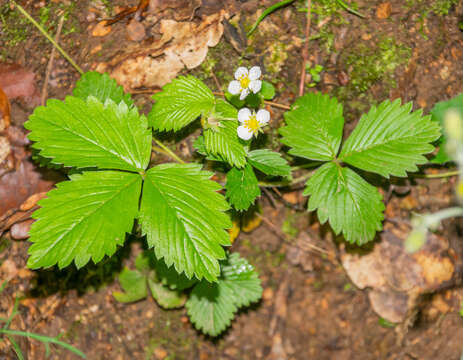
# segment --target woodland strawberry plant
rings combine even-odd
[[[203,82],[192,76],[179,76],[153,96],[154,104],[147,117],[139,113],[131,98],[108,76],[92,72],[84,74],[65,101],[49,100],[45,106],[37,108],[26,125],[35,149],[52,164],[71,168],[69,180],[58,184],[39,205],[33,216],[37,220],[31,227],[28,265],[32,268],[75,265],[82,268],[90,259],[96,263],[106,256],[111,256],[124,243],[127,233],[137,232],[146,238],[147,250],[137,259],[134,270],[124,269],[119,278],[124,292],[114,294],[118,300],[126,302],[136,301],[147,296],[149,291],[161,306],[168,308],[186,306],[192,323],[206,334],[217,336],[227,327],[238,309],[260,299],[262,290],[257,274],[247,260],[225,250],[223,246],[229,246],[230,210],[246,211],[260,195],[260,179],[285,185],[291,183],[291,168],[287,160],[288,155],[255,146],[253,140],[270,125],[270,114],[262,105],[276,93],[271,84],[261,80],[261,70],[257,67],[249,69],[242,67],[237,70],[224,99],[216,97]],[[380,192],[363,177],[369,172],[385,177],[406,175],[428,161],[424,156],[435,148],[430,144],[440,137],[440,126],[419,110],[412,113],[412,104],[385,101],[362,116],[355,129],[342,145],[344,121],[341,103],[327,95],[311,93],[297,99],[285,116],[286,124],[279,131],[290,156],[299,157],[321,165],[307,182],[304,194],[309,196],[308,211],[316,211],[321,223],[328,221],[336,234],[343,234],[346,241],[360,245],[372,240],[382,228],[384,206]],[[202,163],[185,163],[157,140],[158,133],[178,131],[198,120],[202,132],[193,144],[200,155],[226,173],[225,195],[220,195],[221,185],[209,179],[214,173],[202,170]],[[170,153],[177,162],[150,166],[152,150],[160,147]]]

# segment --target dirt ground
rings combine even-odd
[[[302,197],[302,185],[264,192],[260,202],[263,220],[260,226],[248,233],[242,232],[232,247],[250,261],[259,272],[264,290],[262,302],[238,313],[230,328],[216,340],[202,335],[190,325],[185,309],[164,311],[151,298],[131,304],[119,304],[111,294],[120,288],[115,278],[122,267],[132,264],[144,241],[132,237],[112,258],[79,270],[74,267],[34,271],[26,270],[28,241],[12,239],[11,231],[0,232],[0,276],[11,275],[6,288],[0,295],[0,317],[6,317],[12,310],[16,296],[21,296],[18,313],[10,328],[60,337],[84,352],[88,359],[239,359],[350,360],[384,359],[459,360],[463,352],[463,332],[461,274],[463,221],[448,220],[438,229],[438,236],[448,241],[457,264],[454,282],[420,298],[420,302],[405,324],[394,325],[377,315],[370,304],[368,291],[355,288],[341,263],[344,244],[325,226],[320,226],[315,216],[304,211],[306,199]],[[138,1],[19,1],[52,34],[56,33],[61,15],[65,15],[59,43],[84,70],[101,69],[116,73],[134,95],[137,106],[147,112],[151,106],[149,90],[157,89],[159,79],[140,78],[141,86],[136,86],[121,75],[120,64],[146,55],[161,69],[173,42],[159,43],[162,38],[160,19],[168,19],[200,25],[207,21],[217,44],[209,48],[197,43],[197,54],[209,50],[204,59],[181,59],[182,64],[199,63],[191,69],[179,69],[179,74],[190,73],[201,78],[215,91],[223,90],[238,65],[261,65],[265,79],[273,83],[278,91],[274,102],[288,105],[297,97],[306,14],[306,1],[298,0],[268,16],[245,44],[240,25],[247,29],[274,0],[209,1],[165,1],[176,5],[164,8],[159,1],[139,19],[143,32],[125,17],[107,29],[99,26],[101,20],[114,17],[121,9],[137,5]],[[463,18],[463,2],[448,0],[349,1],[365,18],[350,13],[333,0],[312,0],[312,22],[309,46],[309,66],[322,65],[320,80],[308,77],[305,91],[321,91],[338,97],[343,103],[347,123],[344,137],[352,130],[361,114],[374,104],[399,97],[428,112],[436,102],[448,99],[463,91],[463,31],[458,27]],[[17,64],[34,74],[35,92],[12,101],[12,125],[20,129],[41,99],[48,67],[47,97],[63,99],[70,92],[79,74],[57,52],[51,67],[49,63],[52,46],[3,0],[0,4],[0,62]],[[411,177],[405,180],[376,181],[386,199],[386,231],[397,222],[407,223],[412,213],[432,212],[454,204],[453,178],[433,179]],[[14,148],[26,165],[0,178],[0,216],[19,207],[28,196],[47,189],[63,175],[58,172],[44,172],[32,166],[26,146],[19,144]],[[166,136],[165,141],[184,159],[194,158],[192,144],[199,130],[190,128],[175,139]],[[280,150],[276,129],[283,121],[283,110],[270,106],[272,125],[264,140],[273,148]],[[18,343],[28,359],[45,359],[45,348],[38,342],[17,337]],[[53,346],[49,359],[78,359],[74,354]],[[237,30],[222,30],[214,17],[222,11]],[[0,359],[16,359],[12,347],[5,341],[0,343]],[[427,166],[426,171],[435,173],[454,169],[450,167]],[[312,247],[300,248],[298,240],[309,237]],[[162,162],[168,159],[157,155],[154,162]]]

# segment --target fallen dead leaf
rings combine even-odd
[[[366,254],[355,253],[342,250],[341,261],[348,275],[354,284],[361,289],[369,288],[369,298],[373,309],[380,316],[389,321],[397,323],[406,322],[414,315],[423,295],[429,294],[452,285],[456,280],[458,272],[455,268],[455,259],[448,253],[448,241],[430,232],[426,243],[418,252],[411,254],[404,249],[404,241],[410,230],[406,225],[388,225],[381,235],[381,241],[375,244],[372,250]]]
[[[10,125],[11,120],[10,119],[10,112],[11,110],[9,101],[7,96],[0,86],[0,132],[1,132],[7,129]]]
[[[108,21],[104,20],[96,24],[92,31],[92,36],[97,37],[103,37],[109,34],[111,31],[112,30],[110,25],[106,25]]]
[[[127,92],[135,89],[144,87],[148,88],[161,87],[169,82],[185,67],[192,69],[200,65],[204,60],[210,47],[215,46],[219,41],[223,33],[222,21],[227,14],[222,11],[207,17],[199,23],[191,22],[179,22],[172,20],[161,20],[160,29],[162,35],[161,39],[153,41],[151,45],[144,44],[142,48],[137,44],[127,47],[124,53],[114,57],[109,63],[101,63],[96,66],[96,70],[100,72],[109,72]]]
[[[392,7],[390,2],[386,2],[378,5],[376,13],[377,18],[380,19],[388,19],[391,14]]]
[[[146,35],[146,32],[144,26],[139,22],[134,19],[130,21],[130,22],[126,28],[128,38],[132,41],[140,41],[144,39]]]
[[[34,107],[40,104],[40,95],[35,85],[35,75],[32,71],[28,70],[17,64],[4,63],[0,62],[0,86],[10,101],[16,98],[20,97],[24,99],[26,103],[32,107]]]
[[[11,237],[16,240],[23,240],[29,238],[29,233],[30,227],[35,220],[33,219],[29,219],[18,223],[16,223],[11,227],[10,232]]]

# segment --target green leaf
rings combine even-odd
[[[157,282],[150,278],[148,278],[148,283],[151,293],[153,297],[160,306],[166,309],[170,309],[177,308],[184,306],[186,299],[186,295],[178,290],[170,290],[167,286],[161,285],[163,284]]]
[[[288,163],[279,153],[270,151],[271,150],[263,149],[261,150],[254,150],[248,153],[248,162],[253,166],[262,172],[267,175],[274,176],[291,177],[291,168]]]
[[[53,163],[61,163],[66,166],[107,168],[134,171],[144,171],[149,162],[151,151],[151,135],[147,127],[145,116],[140,116],[135,108],[129,109],[123,101],[117,106],[113,101],[108,99],[105,106],[94,97],[90,96],[86,101],[75,97],[67,97],[65,102],[52,99],[47,101],[47,106],[36,108],[29,121],[25,123],[25,127],[30,130],[29,139],[35,141],[33,147],[40,150],[40,156],[53,158]]]
[[[292,107],[292,109],[284,114],[287,126],[280,128],[280,133],[283,137],[281,142],[290,147],[289,154],[313,160],[326,161],[334,159],[337,155],[342,137],[344,120],[342,113],[342,105],[338,103],[336,99],[319,93],[309,93],[296,100]]]
[[[202,115],[208,115],[213,108],[215,103],[214,96],[208,87],[200,80],[192,76],[180,76],[168,84],[163,87],[163,91],[152,96],[156,102],[148,116],[150,126],[161,131],[178,130],[186,126]]]
[[[173,266],[169,267],[166,265],[163,259],[161,259],[156,261],[155,266],[156,274],[159,280],[162,284],[167,286],[173,290],[183,290],[191,287],[198,281],[194,278],[189,279],[182,273],[178,273]]]
[[[212,173],[203,171],[199,165],[193,164],[161,164],[147,171],[144,184],[139,217],[143,233],[146,234],[149,247],[153,247],[158,260],[163,257],[167,266],[174,265],[178,272],[184,272],[189,279],[194,275],[199,279],[205,278],[210,281],[215,281],[220,271],[218,260],[225,258],[225,253],[221,245],[230,245],[229,236],[225,229],[231,227],[231,222],[226,212],[230,208],[223,196],[216,192],[221,188],[219,184],[210,180]]]
[[[401,106],[400,98],[392,102],[386,100],[377,107],[373,106],[368,113],[362,116],[356,127],[343,146],[340,158],[344,162],[361,169],[379,174],[387,178],[391,175],[406,177],[408,171],[417,171],[417,164],[424,164],[428,160],[422,155],[432,152],[434,148],[430,143],[438,139],[440,135],[439,125],[431,121],[430,116],[422,116],[422,110],[412,112],[412,102]]]
[[[265,100],[270,100],[274,98],[275,94],[275,89],[272,84],[266,81],[262,81],[262,87],[260,91],[260,93]]]
[[[60,182],[55,189],[50,191],[47,198],[39,202],[41,208],[33,213],[33,218],[38,219],[31,227],[29,240],[34,243],[29,247],[30,257],[27,264],[31,268],[49,267],[55,264],[62,268],[68,265],[74,260],[78,268],[84,266],[91,258],[96,263],[106,255],[111,256],[116,250],[117,245],[123,245],[125,238],[125,233],[132,231],[134,220],[138,212],[138,204],[141,188],[142,178],[137,174],[113,171],[97,171],[71,175],[71,181]]]
[[[128,107],[132,107],[134,104],[130,94],[125,94],[122,87],[117,84],[116,80],[110,78],[107,73],[102,74],[97,72],[92,71],[84,73],[80,79],[76,83],[73,93],[74,96],[80,98],[85,101],[90,96],[96,97],[100,102],[105,103],[107,99],[111,99],[114,103],[118,104],[123,100]]]
[[[336,235],[342,232],[348,242],[361,245],[374,239],[376,231],[382,230],[382,225],[384,206],[381,195],[377,189],[369,184],[351,169],[341,167],[333,162],[329,162],[320,167],[308,181],[303,195],[310,195],[308,206],[309,212],[317,209],[317,213],[320,223],[324,223],[328,220]]]
[[[204,132],[205,147],[208,153],[223,158],[231,165],[241,168],[246,164],[246,152],[244,146],[240,141],[237,135],[238,121],[221,121],[221,125],[216,129],[206,129]]]
[[[124,268],[119,275],[118,279],[122,288],[125,292],[119,292],[117,291],[113,292],[113,295],[117,301],[125,303],[138,301],[147,297],[147,287],[146,280],[145,276],[138,271],[134,271]]]
[[[444,125],[444,118],[446,113],[449,109],[453,109],[459,112],[463,119],[463,92],[450,100],[437,103],[431,111],[432,120],[438,123],[442,128]],[[439,150],[435,157],[431,158],[431,162],[441,164],[452,161],[452,159],[447,153],[445,148],[446,146],[446,137],[443,133],[438,143]]]
[[[200,154],[206,157],[207,160],[222,162],[227,162],[223,158],[218,155],[214,155],[208,152],[205,145],[205,141],[204,136],[200,136],[194,141],[193,146],[193,148]]]
[[[247,306],[254,302],[258,301],[262,295],[262,288],[258,275],[250,264],[244,259],[240,258],[239,254],[236,253],[229,256],[227,260],[222,263],[222,274],[217,283],[210,283],[203,281],[197,284],[194,288],[189,299],[186,303],[186,307],[191,320],[197,329],[211,336],[217,336],[229,326],[235,314],[240,307]]]
[[[230,203],[236,210],[241,211],[248,209],[254,202],[257,197],[260,196],[260,189],[258,183],[258,181],[250,164],[248,164],[242,169],[233,168],[227,173],[226,192],[226,197]]]

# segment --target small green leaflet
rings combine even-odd
[[[128,107],[131,107],[134,105],[130,95],[124,93],[122,86],[119,86],[115,80],[109,77],[107,73],[102,74],[97,72],[85,72],[82,76],[76,83],[73,93],[74,96],[85,100],[90,96],[96,97],[100,102],[105,103],[107,99],[111,99],[114,103],[118,104],[123,100]]]
[[[332,162],[328,162],[319,168],[312,177],[308,180],[304,195],[309,196],[308,210],[313,211],[317,209],[317,213],[320,223],[324,223],[328,220],[336,235],[342,232],[348,242],[361,245],[373,239],[376,232],[382,229],[382,225],[384,206],[381,195],[377,189],[369,184],[352,170],[348,168],[344,168]]]
[[[186,301],[186,295],[176,290],[171,290],[166,286],[159,282],[158,274],[154,270],[153,260],[150,253],[146,252],[138,256],[135,263],[137,270],[130,270],[126,268],[120,273],[118,278],[121,286],[124,292],[114,291],[113,295],[117,301],[125,303],[138,301],[146,298],[148,286],[153,297],[160,306],[167,309],[177,308],[183,306]]]
[[[159,131],[176,131],[186,126],[202,115],[208,116],[215,104],[215,100],[213,95],[209,88],[200,80],[192,76],[180,76],[162,88],[164,90],[152,96],[156,102],[148,116],[150,126]]]
[[[248,162],[254,167],[262,172],[267,175],[274,176],[291,177],[291,168],[286,160],[282,158],[280,153],[274,152],[267,149],[262,149],[260,150],[253,150],[248,153]]]
[[[165,309],[172,309],[176,308],[183,307],[186,301],[186,295],[178,290],[171,290],[166,286],[156,281],[152,278],[150,276],[147,280],[152,295],[158,304]]]
[[[199,279],[205,278],[209,281],[215,281],[220,272],[218,260],[225,258],[225,253],[221,245],[230,245],[229,236],[225,229],[232,227],[229,217],[224,213],[229,207],[226,200],[216,191],[220,190],[220,185],[210,180],[212,173],[201,170],[201,166],[194,164],[161,164],[147,171],[144,183],[139,218],[143,233],[147,235],[147,241],[149,246],[154,248],[157,258],[163,258],[167,266],[174,265],[178,272],[184,272],[189,279],[194,275]]]
[[[49,267],[55,264],[62,268],[68,265],[74,260],[78,268],[84,266],[91,258],[96,263],[106,255],[111,256],[116,250],[116,245],[122,245],[125,239],[125,234],[132,231],[134,220],[138,212],[138,200],[140,195],[142,180],[139,174],[111,171],[95,171],[71,176],[71,181],[62,182],[57,185],[57,189],[50,191],[47,198],[39,202],[41,208],[33,213],[33,218],[38,219],[31,227],[29,240],[34,243],[29,247],[29,256],[28,264],[29,268]]]
[[[340,160],[361,169],[379,174],[387,178],[391,175],[405,177],[408,171],[417,171],[417,164],[424,164],[428,161],[423,155],[431,152],[435,149],[430,143],[440,138],[440,129],[439,124],[432,122],[430,116],[422,116],[422,110],[412,112],[412,102],[401,106],[400,98],[392,102],[386,100],[377,107],[373,106],[368,113],[362,116],[356,127],[343,146],[340,156]]]
[[[293,104],[292,109],[284,114],[287,126],[280,128],[279,132],[283,137],[281,141],[282,143],[291,147],[289,151],[290,154],[313,160],[326,161],[334,160],[338,152],[342,137],[344,120],[342,113],[342,105],[338,103],[336,99],[319,93],[309,93],[300,98]]]
[[[138,114],[136,108],[129,109],[125,103],[116,104],[109,98],[104,105],[93,96],[88,97],[86,101],[69,95],[64,102],[52,99],[47,101],[47,106],[37,107],[24,126],[32,132],[27,136],[34,142],[33,147],[40,150],[40,155],[46,157],[53,158],[53,163],[77,167],[93,167],[135,171],[143,171],[149,163],[151,151],[151,135],[147,127],[146,118]]]
[[[147,297],[147,284],[145,276],[138,271],[134,271],[124,268],[120,274],[118,278],[121,286],[124,292],[119,292],[117,291],[113,292],[113,295],[117,301],[125,303],[138,301]]]
[[[444,117],[446,113],[449,109],[453,109],[458,111],[463,119],[463,94],[459,94],[451,100],[440,102],[436,104],[431,111],[432,120],[444,127]],[[431,162],[441,164],[452,161],[452,160],[447,153],[445,148],[446,144],[446,136],[444,132],[439,140],[438,144],[439,146],[439,150],[435,157],[431,159]]]
[[[238,125],[237,116],[237,110],[231,105],[223,100],[218,99],[216,104],[214,110],[206,120],[207,124],[204,131],[204,144],[208,155],[216,156],[222,158],[232,166],[243,167],[246,162],[246,153],[244,145],[237,136],[237,129]]]
[[[178,273],[173,266],[168,268],[163,259],[155,260],[155,268],[157,277],[162,284],[168,287],[173,290],[183,290],[191,287],[198,281],[194,278],[188,279],[184,273]]]
[[[231,165],[241,168],[246,164],[246,152],[244,147],[237,135],[238,121],[222,121],[220,126],[216,129],[208,129],[204,130],[204,141],[207,152],[213,155],[222,157],[225,160]]]
[[[234,167],[227,173],[226,192],[226,197],[230,203],[236,210],[241,211],[248,209],[254,202],[257,197],[260,196],[260,190],[257,179],[251,165],[247,164],[243,169],[238,169]]]
[[[260,93],[265,100],[272,100],[275,95],[275,89],[272,84],[266,81],[262,81],[262,87]]]
[[[244,259],[240,258],[239,254],[235,253],[228,257],[226,261],[222,262],[222,274],[216,283],[209,283],[205,281],[200,282],[194,288],[186,304],[189,317],[196,328],[209,335],[214,336],[218,335],[229,326],[235,314],[240,307],[247,306],[261,298],[262,292],[261,284],[257,274],[249,263]]]

